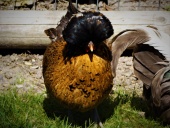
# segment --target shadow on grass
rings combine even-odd
[[[112,95],[106,99],[98,106],[98,110],[100,118],[103,123],[108,119],[115,115],[114,114],[114,113],[117,107],[127,103],[127,102],[130,103],[131,108],[132,108],[135,110],[139,111],[139,115],[141,111],[142,112],[146,113],[143,115],[142,116],[148,120],[152,120],[151,121],[154,119],[158,122],[158,120],[153,117],[156,117],[155,116],[145,100],[134,93],[133,95],[117,93]],[[64,120],[64,122],[71,124],[73,125],[71,126],[78,126],[83,128],[86,127],[91,126],[91,122],[92,123],[89,119],[91,116],[91,112],[93,111],[84,112],[86,113],[75,112],[71,113],[74,115],[73,120],[74,118],[74,122],[67,122],[68,120],[68,110],[64,108],[54,99],[46,98],[43,103],[43,107],[45,111],[47,116],[52,119],[55,120],[56,116],[58,118],[60,118],[60,120]],[[164,125],[160,122],[159,120],[160,125]],[[112,97],[114,96],[115,98]]]
[[[101,121],[104,122],[108,119],[113,115],[114,115],[114,111],[115,109],[120,103],[120,101],[122,105],[122,103],[126,103],[128,100],[128,98],[122,97],[119,94],[117,97],[113,99],[113,97],[111,96],[106,99],[98,106],[98,110]],[[57,117],[67,122],[68,116],[68,110],[62,107],[55,99],[51,98],[46,98],[43,103],[43,107],[45,111],[47,116],[52,119],[55,119]],[[74,122],[68,122],[74,126],[87,127],[93,123],[88,119],[91,117],[92,113],[92,111],[87,111],[89,112],[82,113],[78,112],[74,112],[72,113],[74,116]]]
[[[135,109],[136,110],[145,112],[147,115],[145,116],[149,116],[150,114],[149,107],[148,107],[146,102],[143,98],[136,95],[136,94],[133,94],[132,98],[131,96],[131,107]]]
[[[151,121],[153,120],[160,124],[160,125],[165,126],[170,126],[170,125],[162,121],[161,120],[159,117],[158,110],[152,106],[151,105],[150,101],[145,100],[141,97],[137,96],[134,94],[131,98],[131,107],[135,109],[136,110],[141,111],[145,113],[144,116],[147,120],[151,120]]]

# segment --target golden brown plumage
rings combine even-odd
[[[48,95],[53,97],[64,106],[70,110],[85,112],[96,108],[109,94],[112,88],[112,79],[113,79],[110,66],[112,58],[111,51],[107,45],[106,46],[105,40],[110,37],[113,33],[113,29],[111,24],[109,20],[105,16],[99,12],[87,12],[72,11],[74,12],[69,14],[70,20],[66,15],[65,19],[68,21],[62,23],[59,25],[64,27],[57,27],[56,29],[50,28],[44,32],[52,39],[52,43],[48,46],[44,54],[43,63],[43,74],[45,86],[46,86]],[[102,127],[99,121],[97,114],[95,118],[96,123]],[[70,2],[69,6],[73,6]],[[72,7],[67,8],[73,9]],[[78,12],[78,14],[74,13]],[[96,111],[93,112],[96,113]]]
[[[72,109],[83,112],[94,108],[106,98],[111,90],[112,86],[112,77],[110,65],[110,61],[104,59],[96,55],[93,55],[93,61],[90,60],[90,56],[92,56],[92,53],[86,54],[71,58],[70,60],[66,61],[63,56],[63,50],[65,47],[66,43],[62,38],[56,42],[49,45],[44,55],[43,66],[43,73],[45,84],[49,92],[53,94],[64,106],[70,109]]]

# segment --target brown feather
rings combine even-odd
[[[116,74],[116,68],[118,60],[121,54],[128,48],[133,48],[134,50],[133,55],[133,59],[134,73],[143,83],[143,94],[148,101],[150,105],[152,110],[154,110],[156,116],[161,117],[162,120],[167,123],[170,123],[170,62],[166,60],[168,60],[169,51],[165,50],[161,53],[164,47],[168,47],[169,46],[168,42],[169,36],[161,32],[156,28],[151,26],[149,26],[145,29],[139,29],[125,30],[121,32],[109,41],[113,42],[112,47],[112,55],[113,57],[112,62],[112,66],[113,76],[117,75]],[[158,44],[159,48],[157,46]]]
[[[67,12],[65,16],[62,17],[59,23],[56,28],[51,28],[47,29],[44,31],[49,38],[50,38],[52,42],[54,42],[58,39],[56,38],[61,38],[62,36],[62,32],[67,25],[73,15],[78,13],[79,12],[72,3],[71,0],[69,0],[69,4],[67,8]]]
[[[114,78],[116,75],[116,70],[118,62],[118,60],[122,53],[128,48],[132,48],[136,46],[138,44],[143,43],[149,40],[149,38],[146,33],[145,31],[138,29],[129,29],[125,30],[121,32],[117,35],[111,40],[109,41],[114,43],[112,43],[112,64],[111,62],[112,71]]]
[[[148,45],[142,44],[140,45],[138,45],[135,49],[133,55],[133,62],[134,72],[136,76],[142,80],[145,85],[147,85],[146,88],[150,88],[149,87],[151,84],[153,78],[156,72],[163,67],[164,67],[163,65],[159,65],[156,63],[165,61],[163,59],[164,57],[156,50],[152,47]]]
[[[161,83],[163,79],[164,74],[169,70],[170,70],[168,67],[166,67],[161,69],[155,74],[155,75],[153,79],[152,78],[151,88],[151,92],[153,100],[153,102],[155,105],[156,106],[160,106],[161,102]]]
[[[160,118],[165,122],[169,124],[170,124],[170,108],[168,109],[161,114]],[[170,102],[169,103],[170,105]]]
[[[58,100],[61,103],[66,107],[70,109],[72,109],[83,112],[91,109],[94,108],[106,98],[109,94],[112,88],[112,76],[110,66],[110,61],[109,61],[98,56],[94,54],[93,55],[93,61],[91,62],[88,54],[81,55],[76,57],[72,57],[69,61],[65,62],[63,55],[63,49],[66,50],[65,48],[66,42],[62,39],[61,39],[56,42],[49,45],[44,55],[43,66],[43,74],[46,87],[48,91],[48,93],[53,94]]]
[[[166,62],[164,56],[158,51],[151,46],[143,44],[139,45],[138,45],[133,54],[133,60],[134,72],[137,77],[144,83],[144,87],[143,94],[145,97],[149,102],[155,112],[155,114],[161,118],[164,122],[169,123],[170,115],[170,110],[169,112],[170,104],[170,79],[169,75],[166,75],[170,70],[169,62]]]

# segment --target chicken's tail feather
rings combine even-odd
[[[142,45],[136,48],[133,55],[134,56],[133,60],[134,72],[137,77],[144,83],[143,87],[144,89],[143,94],[146,99],[147,100],[148,100],[150,105],[155,113],[157,115],[161,117],[163,121],[170,123],[170,122],[167,121],[170,121],[170,63],[167,61],[165,61],[164,57],[159,51],[155,49],[151,46],[144,44],[142,44]]]

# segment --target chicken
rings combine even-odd
[[[133,29],[125,30],[121,32],[111,40],[113,42],[112,47],[112,54],[113,58],[112,63],[113,76],[116,76],[116,71],[117,61],[120,56],[124,50],[128,48],[132,48],[134,49],[133,56],[133,61],[134,73],[143,83],[143,94],[146,99],[151,107],[151,110],[153,110],[156,116],[156,117],[160,117],[163,121],[163,122],[168,123],[170,124],[170,49],[169,51],[170,45],[170,36],[161,31],[159,31],[156,27],[150,26],[146,27],[145,27],[137,29]]]
[[[79,12],[75,14],[71,14],[72,16],[69,21],[65,26],[62,33],[57,33],[57,29],[49,29],[44,31],[48,36],[52,37],[52,42],[47,48],[44,54],[43,61],[43,72],[44,82],[47,90],[48,96],[55,97],[62,105],[70,110],[82,112],[85,112],[90,110],[94,110],[94,121],[101,127],[103,127],[102,123],[101,123],[96,109],[99,104],[107,97],[112,89],[112,81],[113,79],[111,71],[111,61],[112,59],[110,47],[106,45],[105,40],[110,37],[113,33],[113,28],[110,22],[102,13],[98,12],[80,12],[76,11]],[[73,6],[70,2],[69,6]]]

